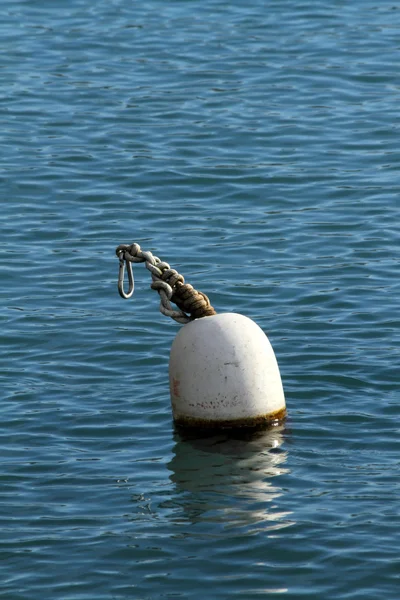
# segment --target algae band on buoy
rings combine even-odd
[[[129,298],[135,289],[131,262],[145,262],[152,275],[152,289],[157,290],[160,296],[160,311],[183,325],[172,344],[169,367],[170,390],[173,418],[178,426],[196,428],[228,428],[259,427],[277,424],[283,420],[286,414],[285,399],[278,364],[272,347],[267,337],[260,327],[248,317],[234,313],[217,314],[206,295],[185,283],[183,276],[150,252],[142,251],[138,244],[117,246],[116,252],[120,262],[118,289],[122,298]],[[129,288],[128,294],[124,290],[124,280],[125,264],[128,270]],[[171,303],[177,304],[175,309]]]

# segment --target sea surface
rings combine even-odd
[[[0,26],[1,252],[0,275],[0,600],[257,600],[264,598],[335,600],[398,600],[400,596],[400,311],[400,3],[396,0],[270,1],[172,0],[2,0]],[[167,262],[207,295],[218,312],[239,312],[252,318],[267,334],[278,358],[289,415],[281,426],[253,434],[216,433],[204,436],[174,430],[167,377],[170,346],[181,326],[159,313],[159,300],[143,263],[134,266],[136,292],[130,301],[118,297],[116,245],[135,242]]]

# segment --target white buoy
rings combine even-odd
[[[253,427],[277,423],[285,417],[286,409],[284,394],[279,369],[273,349],[266,335],[256,323],[243,315],[232,313],[225,313],[198,319],[184,325],[177,335],[171,348],[169,372],[172,409],[175,422],[179,425],[190,427]]]

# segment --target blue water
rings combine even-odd
[[[2,0],[0,23],[1,203],[1,347],[0,596],[1,600],[243,599],[398,600],[400,594],[399,289],[399,203],[400,3],[393,0],[232,2],[187,0],[134,2],[127,0]],[[193,286],[208,294],[217,312],[243,312],[267,332],[279,362],[289,414],[284,426],[253,435],[188,436],[173,430],[168,385],[168,351],[180,326],[159,313],[157,293],[149,289],[150,277],[143,265],[135,266],[136,292],[130,302],[118,297],[116,245],[136,241],[179,270]]]

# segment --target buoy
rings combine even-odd
[[[286,403],[279,368],[272,346],[262,329],[248,317],[234,313],[217,314],[206,295],[185,283],[183,276],[149,252],[141,251],[139,244],[117,246],[116,252],[120,262],[118,287],[121,297],[128,298],[133,294],[134,284],[131,262],[145,262],[152,275],[152,289],[157,290],[160,296],[160,311],[183,325],[171,347],[169,367],[170,391],[173,417],[176,424],[183,427],[208,429],[239,428],[256,428],[279,424],[286,417]],[[125,263],[128,268],[129,290],[127,295],[124,290],[124,277]],[[175,303],[179,309],[172,308],[171,302]]]
[[[259,326],[248,317],[233,313],[225,313],[198,319],[187,324],[178,332],[171,349],[169,368],[171,402],[174,419],[177,425],[189,427],[216,428],[235,427],[254,427],[277,423],[284,418],[286,411],[285,400],[279,368],[273,349],[267,337]]]

